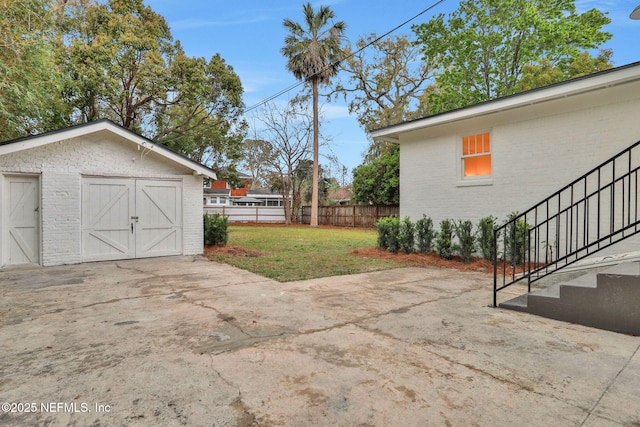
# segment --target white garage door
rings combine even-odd
[[[4,208],[3,212],[6,237],[3,241],[3,259],[1,264],[18,264],[39,263],[39,245],[40,239],[39,228],[39,178],[34,176],[16,176],[6,175],[4,179]]]
[[[84,261],[110,260],[182,254],[182,200],[181,181],[176,181],[94,178],[85,178],[83,182],[82,201],[82,249]]]

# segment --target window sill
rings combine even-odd
[[[482,179],[477,179],[459,180],[456,185],[458,187],[484,186],[489,186],[494,184],[492,183],[494,183],[492,178],[484,178]]]

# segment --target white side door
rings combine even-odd
[[[82,186],[82,249],[84,261],[95,261],[135,258],[135,232],[131,217],[135,216],[135,181],[130,179],[84,178]]]
[[[4,209],[3,213],[5,234],[3,241],[3,264],[38,264],[40,260],[40,211],[39,178],[35,176],[8,175],[4,177],[3,200]]]
[[[173,255],[182,255],[182,187],[180,181],[145,180],[136,180],[136,210],[135,219],[136,257],[147,257]]]

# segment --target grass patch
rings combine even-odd
[[[370,248],[376,245],[377,234],[375,230],[361,229],[339,229],[296,227],[229,226],[229,234],[228,247],[216,248],[208,248],[207,253],[208,258],[214,261],[226,263],[281,282],[375,271],[405,266],[405,264],[394,261],[363,257],[351,254],[353,250]]]

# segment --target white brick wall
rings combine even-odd
[[[522,212],[609,158],[640,139],[640,101],[635,90],[623,87],[598,94],[591,94],[476,118],[472,118],[424,130],[413,131],[402,135],[400,141],[401,150],[400,185],[401,200],[400,215],[410,217],[415,221],[425,214],[433,219],[436,229],[443,218],[472,220],[475,224],[483,216],[494,215],[502,221],[512,211]],[[487,185],[471,186],[460,186],[460,145],[462,136],[491,131],[492,155],[492,176]],[[638,250],[637,242],[626,243],[624,250]]]
[[[191,176],[185,176],[183,179],[183,247],[184,255],[189,255],[202,254],[204,245],[203,226],[203,183],[201,177]]]
[[[108,133],[98,133],[84,139],[80,138],[53,143],[40,147],[0,156],[0,173],[21,173],[40,174],[41,194],[41,265],[81,263],[81,176],[101,176],[178,179],[182,180],[183,206],[183,254],[200,254],[203,249],[202,222],[202,178],[192,175],[191,171],[152,152],[137,149],[135,144]]]

